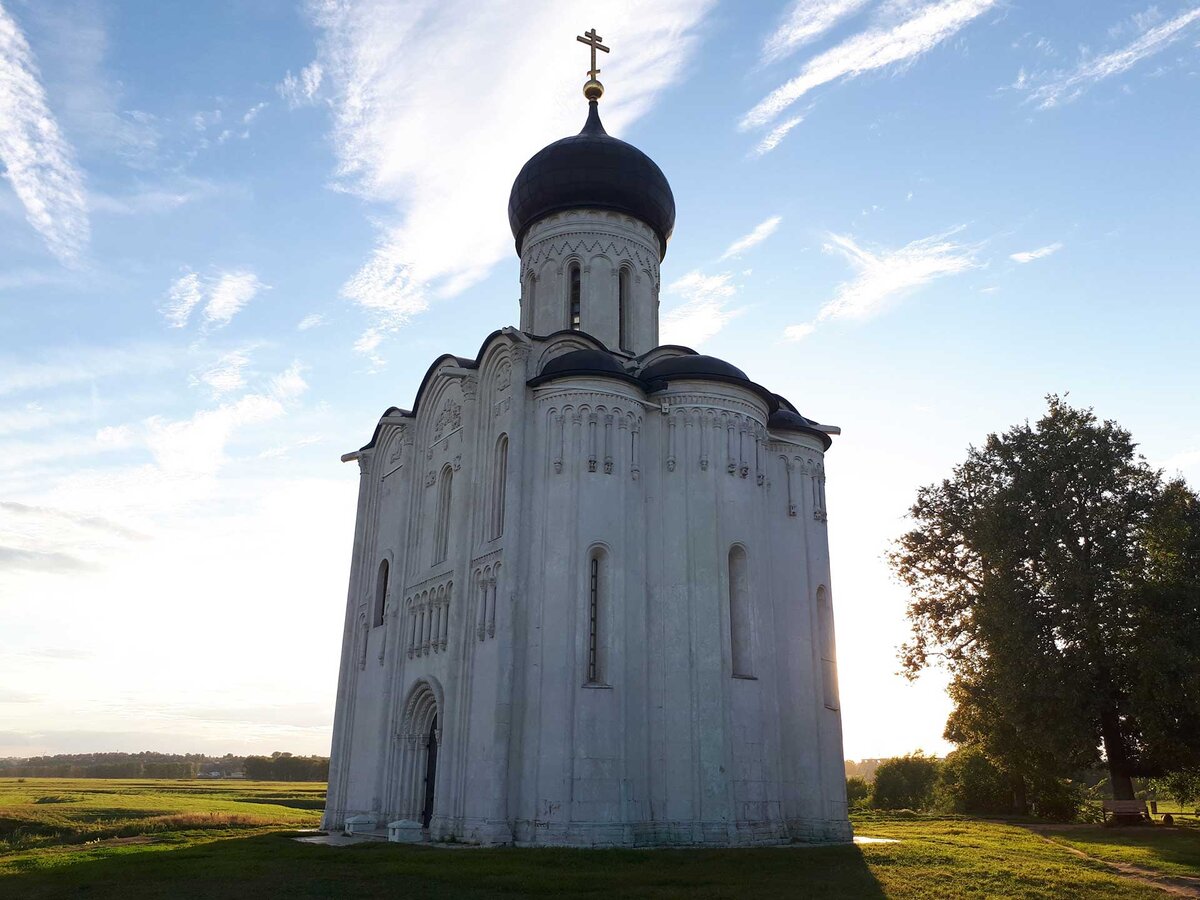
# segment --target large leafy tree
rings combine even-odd
[[[1133,799],[1132,778],[1200,763],[1200,499],[1179,479],[1168,483],[1138,455],[1129,431],[1052,396],[1044,418],[989,437],[983,447],[973,447],[947,480],[922,488],[910,512],[914,525],[891,554],[892,568],[913,593],[908,611],[913,638],[900,649],[904,671],[912,678],[928,665],[941,664],[950,670],[955,708],[946,728],[949,740],[980,746],[1010,775],[1017,806],[1024,806],[1024,785],[1096,760],[1102,748],[1116,799]]]

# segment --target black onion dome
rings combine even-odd
[[[717,377],[746,381],[750,381],[744,372],[726,361],[710,356],[697,354],[671,357],[653,363],[641,372],[641,377],[644,381],[669,380],[673,378],[702,377]]]
[[[599,118],[597,101],[592,100],[585,126],[579,134],[559,140],[542,149],[526,162],[515,180],[510,194],[508,215],[518,254],[529,227],[545,216],[570,209],[595,208],[627,214],[644,222],[658,234],[663,254],[675,224],[675,203],[669,183],[659,167],[639,149],[606,133]]]

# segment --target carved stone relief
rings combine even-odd
[[[434,442],[441,440],[446,434],[460,428],[462,424],[462,412],[461,405],[447,398],[435,423],[434,434]]]

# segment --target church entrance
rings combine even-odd
[[[400,743],[399,766],[396,772],[396,812],[399,819],[419,822],[422,828],[428,829],[434,816],[438,755],[443,739],[440,729],[440,722],[444,717],[439,703],[440,689],[432,679],[420,678],[414,685],[405,704],[403,717],[395,739]]]
[[[437,717],[435,714],[425,742],[426,752],[426,758],[424,788],[424,801],[420,820],[423,828],[428,828],[433,815],[438,747],[437,728]]]

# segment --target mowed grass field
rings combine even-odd
[[[483,849],[370,843],[338,848],[297,843],[297,831],[318,825],[325,785],[246,782],[0,779],[0,898],[288,898],[415,896],[437,898],[527,897],[864,898],[1148,898],[1165,896],[1152,880],[1122,876],[1099,860],[1126,861],[1169,876],[1200,875],[1200,828],[1119,830],[1088,828],[1037,833],[1021,825],[932,816],[865,816],[855,819],[856,834],[897,841],[833,847],[799,846],[742,850],[637,850]],[[1082,858],[1064,845],[1068,843],[1093,858]]]

